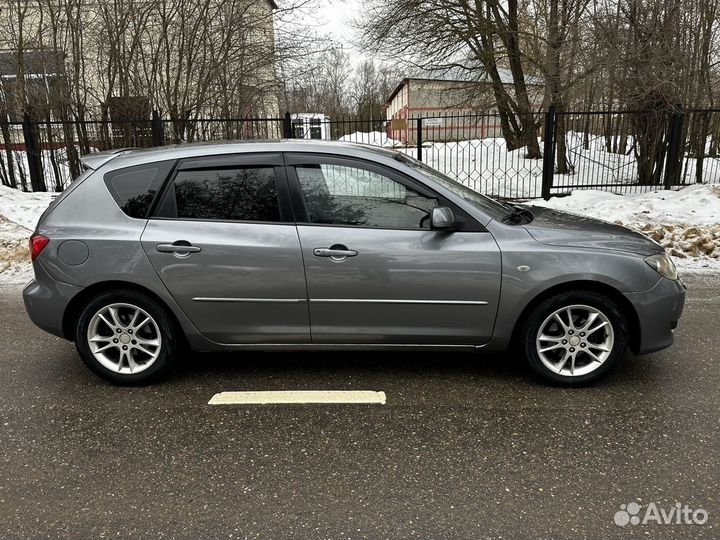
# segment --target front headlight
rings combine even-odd
[[[644,258],[645,262],[663,277],[672,280],[677,280],[678,276],[676,267],[669,255],[666,253],[660,253]]]

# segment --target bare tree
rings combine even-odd
[[[537,126],[526,82],[526,59],[521,48],[523,30],[520,25],[518,0],[399,0],[391,3],[376,2],[369,11],[362,25],[366,33],[365,46],[373,50],[392,54],[411,64],[429,71],[446,71],[450,68],[460,69],[477,76],[477,80],[490,80],[504,138],[510,150],[525,146],[528,158],[537,158],[541,156],[537,135]],[[511,71],[513,80],[511,86],[504,80],[499,69],[503,64]]]
[[[350,95],[353,102],[354,113],[362,118],[380,120],[384,118],[384,106],[385,100],[390,94],[396,81],[392,77],[392,72],[388,66],[377,67],[373,60],[364,60],[357,67],[351,85]]]
[[[346,116],[353,113],[350,95],[351,91],[351,79],[353,71],[348,54],[339,47],[323,51],[305,59],[302,66],[295,67],[290,73],[286,72],[285,81],[285,106],[290,110],[300,112],[321,112],[335,119]]]
[[[588,23],[586,19],[590,0],[534,0],[525,6],[522,25],[526,30],[523,35],[523,51],[529,62],[542,73],[545,83],[545,104],[554,107],[558,114],[556,126],[556,172],[563,174],[570,172],[566,143],[567,119],[564,114],[572,100],[575,87],[594,72],[597,66],[594,62],[578,64],[578,56],[582,53],[581,28]]]

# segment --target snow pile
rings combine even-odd
[[[345,142],[361,143],[384,147],[393,147],[400,144],[397,140],[391,139],[384,133],[376,131],[371,132],[356,132],[340,137],[339,140]]]
[[[51,192],[23,192],[18,189],[13,189],[6,186],[0,186],[0,215],[30,231],[34,230],[40,216],[50,203],[58,194]]]
[[[16,282],[27,281],[32,277],[32,268],[29,257],[28,241],[42,213],[57,193],[28,193],[0,185],[0,280]]]
[[[570,196],[553,197],[548,201],[532,201],[532,204],[588,216],[609,221],[621,221],[625,224],[645,224],[651,222],[665,224],[720,225],[720,186],[703,185],[689,186],[677,191],[657,190],[651,192],[623,195],[597,190],[574,190]]]
[[[0,279],[7,281],[25,281],[32,276],[32,268],[30,264],[28,242],[30,231],[14,223],[9,221],[0,215]]]
[[[675,257],[683,259],[690,257],[701,259],[705,258],[720,259],[720,225],[709,226],[661,225],[646,224],[636,228],[662,245]]]

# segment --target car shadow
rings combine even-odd
[[[264,377],[290,379],[308,378],[315,381],[324,378],[366,379],[380,377],[386,380],[399,380],[426,376],[441,377],[481,376],[493,379],[511,379],[528,376],[524,365],[512,356],[449,352],[367,352],[328,351],[318,352],[251,352],[193,353],[185,355],[177,365],[170,378],[177,381],[218,378],[222,380]]]
[[[543,388],[571,391],[576,389],[550,385],[539,379],[531,372],[519,355],[511,353],[497,354],[485,354],[445,352],[255,352],[191,353],[181,360],[166,381],[176,384],[221,384],[224,390],[303,389],[359,387],[373,384],[380,390],[389,385],[393,387],[419,387],[424,385],[449,386],[481,385],[509,391]],[[646,357],[639,359],[627,354],[619,366],[606,377],[586,388],[637,387],[655,384],[662,380]]]
[[[550,395],[579,392],[588,394],[621,392],[659,396],[677,382],[677,363],[669,362],[664,352],[638,357],[628,354],[608,376],[588,387],[572,388],[552,386],[534,376],[520,356],[514,353],[488,354],[432,351],[428,352],[405,351],[387,352],[271,352],[250,351],[244,352],[206,353],[189,352],[180,356],[172,371],[148,386],[134,389],[141,394],[152,388],[161,393],[177,391],[207,393],[234,390],[350,389],[389,390],[395,393],[421,394],[425,392],[446,393],[472,392],[479,388],[485,393],[505,393],[509,395]],[[35,375],[44,380],[52,380],[58,388],[92,387],[109,388],[113,386],[91,374],[82,363],[71,344],[62,342],[53,346],[55,361],[39,361]],[[117,392],[123,393],[122,387],[115,387]]]

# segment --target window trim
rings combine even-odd
[[[462,227],[453,233],[474,232],[488,232],[486,228],[473,217],[453,202],[434,190],[402,172],[387,166],[362,158],[319,153],[297,152],[284,152],[290,196],[297,224],[305,226],[355,228],[373,230],[401,230],[430,232],[434,230],[415,227],[410,228],[402,227],[371,227],[364,225],[316,223],[309,222],[305,199],[295,167],[305,165],[319,165],[324,164],[346,166],[356,168],[363,168],[386,177],[424,196],[437,199],[441,206],[445,206],[452,209]]]
[[[277,225],[294,224],[295,218],[288,187],[287,172],[283,164],[284,162],[281,154],[276,152],[260,153],[234,154],[211,156],[200,156],[178,160],[160,192],[156,196],[149,219],[176,221],[261,224]],[[188,218],[157,215],[160,209],[173,186],[178,173],[188,171],[207,171],[240,168],[272,168],[274,172],[274,178],[277,194],[280,221],[237,220],[212,218]]]
[[[246,220],[237,220],[198,218],[185,218],[173,217],[153,216],[151,219],[158,221],[190,222],[205,223],[217,223],[240,224],[269,225],[275,225],[294,226],[294,223],[287,221],[268,221]]]
[[[147,211],[145,218],[147,220],[153,217],[163,201],[169,184],[170,184],[176,173],[180,160],[173,160],[175,161],[172,165],[161,186]]]
[[[221,168],[266,167],[272,167],[283,166],[284,162],[280,152],[253,152],[249,153],[220,154],[212,155],[206,155],[183,158],[178,163],[177,170],[181,171],[194,170],[204,170]]]

